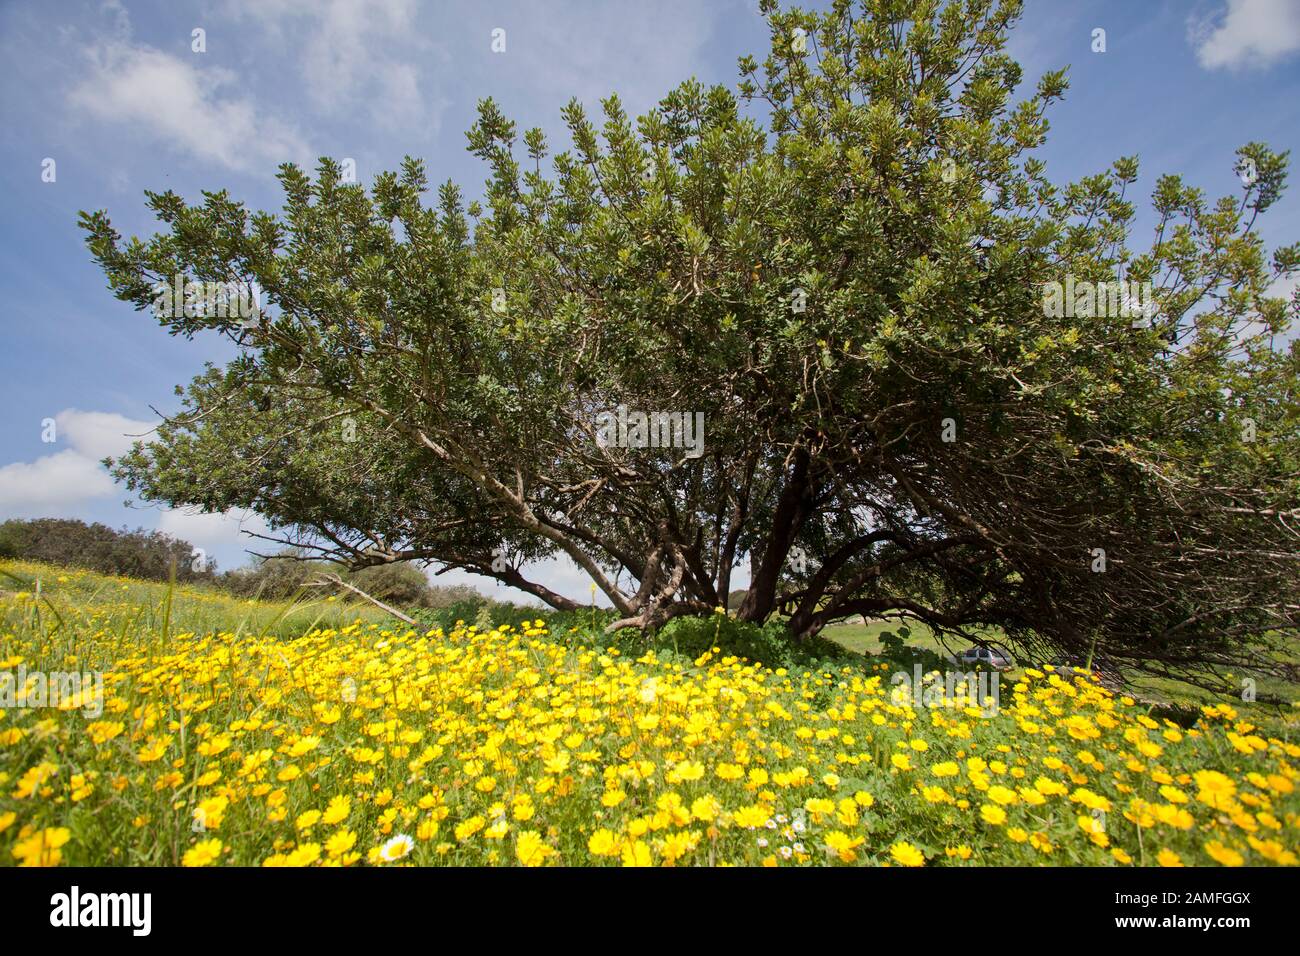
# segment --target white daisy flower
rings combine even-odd
[[[410,854],[414,847],[414,841],[409,835],[398,834],[383,844],[380,853],[381,858],[387,862],[392,862],[403,858]]]

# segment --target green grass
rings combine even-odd
[[[209,585],[170,585],[30,562],[0,561],[0,592],[40,594],[41,600],[32,604],[30,613],[49,619],[55,625],[77,623],[127,633],[157,633],[165,639],[181,633],[202,634],[224,632],[239,635],[254,634],[292,640],[315,627],[338,628],[358,620],[377,624],[390,618],[368,603],[346,601],[312,590],[286,602],[239,598]]]
[[[1295,725],[1298,711],[1291,704],[1278,704],[1259,701],[1247,702],[1235,696],[1230,698],[1182,681],[1129,672],[1127,689],[1134,697],[1172,711],[1197,712],[1202,707],[1227,701],[1253,718],[1274,727]],[[882,634],[899,631],[899,622],[876,620],[861,624],[837,623],[824,628],[822,636],[853,652],[869,656],[886,656],[889,650],[881,640]],[[949,637],[946,650],[932,630],[922,623],[912,622],[906,624],[910,632],[905,641],[905,646],[932,651],[940,655],[961,653],[971,643]],[[1289,701],[1297,699],[1297,687],[1276,679],[1257,678],[1257,696],[1279,696]],[[989,640],[996,643],[1003,635],[996,628],[985,631]],[[1013,677],[1018,668],[1013,668],[1008,674]]]
[[[869,621],[864,624],[838,623],[823,629],[822,636],[856,653],[878,655],[886,650],[879,637],[886,632],[896,632],[901,624],[891,621]],[[931,650],[942,655],[948,652],[929,628],[922,624],[913,622],[907,625],[910,633],[905,642],[909,646]],[[948,641],[953,654],[960,653],[968,645],[964,642]]]

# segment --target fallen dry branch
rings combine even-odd
[[[326,572],[320,572],[320,579],[309,583],[307,586],[318,587],[338,586],[354,593],[387,613],[412,626],[416,624],[414,619],[377,599],[359,588],[343,580],[339,575]]]

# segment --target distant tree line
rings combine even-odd
[[[12,519],[0,523],[0,558],[15,558],[83,568],[108,574],[122,575],[149,580],[168,580],[174,563],[176,579],[183,582],[212,581],[217,577],[215,562],[195,560],[201,556],[191,544],[159,531],[115,529],[101,523],[88,524],[77,519],[39,518],[30,520]]]
[[[101,523],[88,523],[75,519],[42,518],[34,519],[11,519],[0,523],[0,558],[29,560],[148,580],[169,581],[174,563],[176,580],[183,583],[208,583],[246,598],[288,599],[318,577],[320,571],[334,572],[370,595],[391,604],[409,608],[441,609],[460,605],[476,607],[487,599],[466,585],[431,585],[423,571],[409,563],[379,564],[348,573],[332,562],[305,560],[293,550],[268,557],[257,557],[249,566],[218,573],[216,563],[187,542],[159,531],[115,529]]]

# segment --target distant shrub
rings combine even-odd
[[[327,562],[302,560],[296,557],[294,552],[286,552],[281,554],[255,559],[252,565],[234,570],[222,575],[218,582],[220,586],[239,596],[269,600],[282,600],[292,597],[309,582],[315,579],[322,570],[337,573],[337,567]]]
[[[367,567],[349,575],[341,575],[349,582],[379,600],[400,608],[431,607],[432,590],[424,571],[407,562]]]
[[[470,588],[465,588],[464,596],[443,606],[425,609],[414,614],[421,626],[429,628],[440,627],[446,632],[455,627],[457,621],[473,624],[482,629],[507,625],[520,629],[528,622],[543,619],[552,635],[562,638],[576,628],[582,632],[584,642],[595,645],[614,643],[602,637],[604,627],[619,615],[610,609],[584,608],[572,611],[560,611],[547,607],[492,600]]]
[[[405,562],[371,566],[351,572],[337,564],[307,559],[303,553],[288,550],[279,554],[257,559],[251,566],[228,572],[217,583],[241,596],[280,599],[290,597],[322,573],[337,575],[372,597],[414,616],[426,627],[442,626],[449,629],[457,619],[473,623],[482,606],[491,604],[498,623],[515,623],[525,616],[536,617],[538,609],[493,602],[470,586],[462,584],[442,585],[431,584],[424,570],[415,563]],[[334,588],[331,592],[346,600],[362,600],[345,590]]]
[[[439,600],[446,600],[446,592],[458,593],[458,588],[433,588],[420,568],[406,562],[373,566],[350,572],[334,563],[308,559],[300,552],[288,550],[279,554],[256,559],[251,566],[234,570],[222,576],[220,585],[240,596],[279,600],[291,597],[324,573],[338,576],[376,599],[400,609],[426,608],[436,606]],[[344,590],[332,588],[331,593],[337,592],[341,598],[351,600],[353,596]]]
[[[434,608],[446,608],[460,602],[480,602],[485,600],[481,594],[469,585],[435,585],[429,585],[425,607]]]

